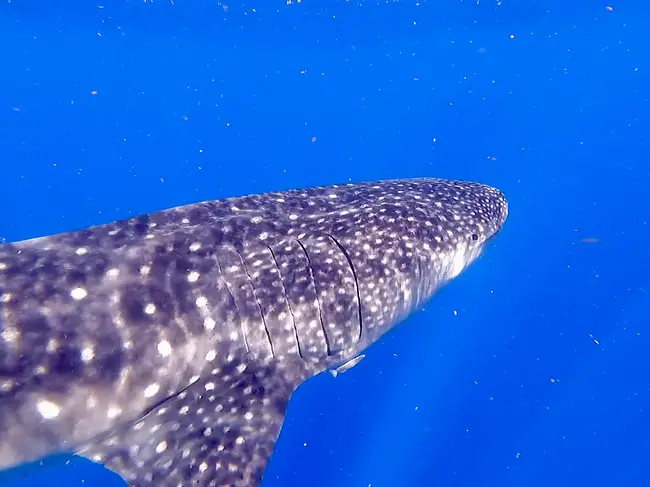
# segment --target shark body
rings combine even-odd
[[[74,232],[0,245],[0,470],[62,452],[74,452],[102,464],[121,475],[130,487],[222,486],[258,487],[281,429],[290,395],[301,383],[316,374],[358,357],[369,345],[428,300],[443,285],[476,259],[507,218],[507,199],[498,190],[480,183],[423,178],[350,184],[262,194],[192,204]]]

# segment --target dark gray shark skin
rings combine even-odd
[[[231,198],[188,205],[74,232],[0,245],[0,469],[8,468],[56,453],[74,452],[100,463],[122,476],[131,487],[221,486],[258,487],[281,429],[290,395],[301,383],[316,374],[352,359],[428,300],[441,285],[463,272],[504,224],[508,211],[505,197],[497,189],[477,183],[424,178],[339,185]]]

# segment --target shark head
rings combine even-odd
[[[336,194],[338,200],[350,200],[347,205],[343,204],[331,216],[331,229],[327,232],[345,255],[355,280],[359,315],[358,320],[348,320],[347,325],[359,326],[360,335],[350,334],[351,339],[346,355],[358,353],[423,304],[443,285],[458,276],[483,253],[486,246],[500,230],[507,219],[508,209],[506,198],[499,190],[481,183],[423,178],[406,180],[385,181],[380,184],[367,184],[351,187],[353,195]],[[340,296],[345,296],[350,294],[339,289]]]

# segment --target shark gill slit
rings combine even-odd
[[[172,272],[177,271],[178,262],[174,260],[173,267],[169,266],[165,271],[164,280],[164,290],[167,292],[171,302],[174,314],[174,318],[173,322],[180,328],[185,338],[191,335],[191,332],[187,326],[181,315],[179,307],[179,300],[171,298],[174,296],[174,289],[172,285]]]
[[[246,275],[252,289],[253,295],[261,316],[262,322],[269,344],[271,351],[271,355],[274,359],[276,357],[272,341],[270,332],[267,325],[266,320],[262,306],[259,299],[257,295],[255,284],[252,279],[245,262],[244,258],[241,254],[238,249],[234,248],[241,261],[243,269]]]
[[[327,356],[331,355],[331,347],[327,333],[325,327],[325,323],[323,317],[318,288],[314,275],[312,266],[312,262],[309,254],[303,244],[299,239],[295,239],[298,243],[303,251],[308,261],[308,267],[310,276],[312,281],[314,285],[316,296],[316,302],[319,310],[319,314],[321,326],[326,344],[327,350]]]
[[[304,358],[301,348],[296,323],[295,316],[292,309],[289,295],[288,294],[282,278],[283,277],[281,269],[277,261],[275,254],[270,246],[266,245],[271,255],[275,265],[277,269],[283,291],[283,294],[287,302],[288,309],[292,319],[294,333],[298,349],[298,353],[300,358]]]
[[[361,300],[359,283],[355,267],[352,260],[347,251],[341,243],[332,235],[328,233],[328,236],[337,246],[343,254],[347,260],[353,275],[355,283],[355,288],[357,299],[357,307],[359,323],[359,333],[357,339],[357,344],[361,338],[363,330],[362,312],[361,305]]]
[[[230,289],[230,285],[227,280],[217,254],[215,252],[214,257],[220,272],[221,277],[224,283],[225,287],[228,292],[237,311],[237,315],[241,316],[241,313],[237,305],[235,298]],[[240,319],[240,331],[242,335],[247,354],[250,352],[245,328],[244,324]]]

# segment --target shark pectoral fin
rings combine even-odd
[[[183,391],[167,400],[138,420],[83,449],[77,454],[90,458],[122,476],[130,487],[175,487],[179,486],[256,487],[260,485],[268,460],[272,454],[283,423],[289,399],[297,384],[291,384],[271,368],[261,367],[249,367],[227,388],[223,388],[223,379],[212,376],[199,379]]]

